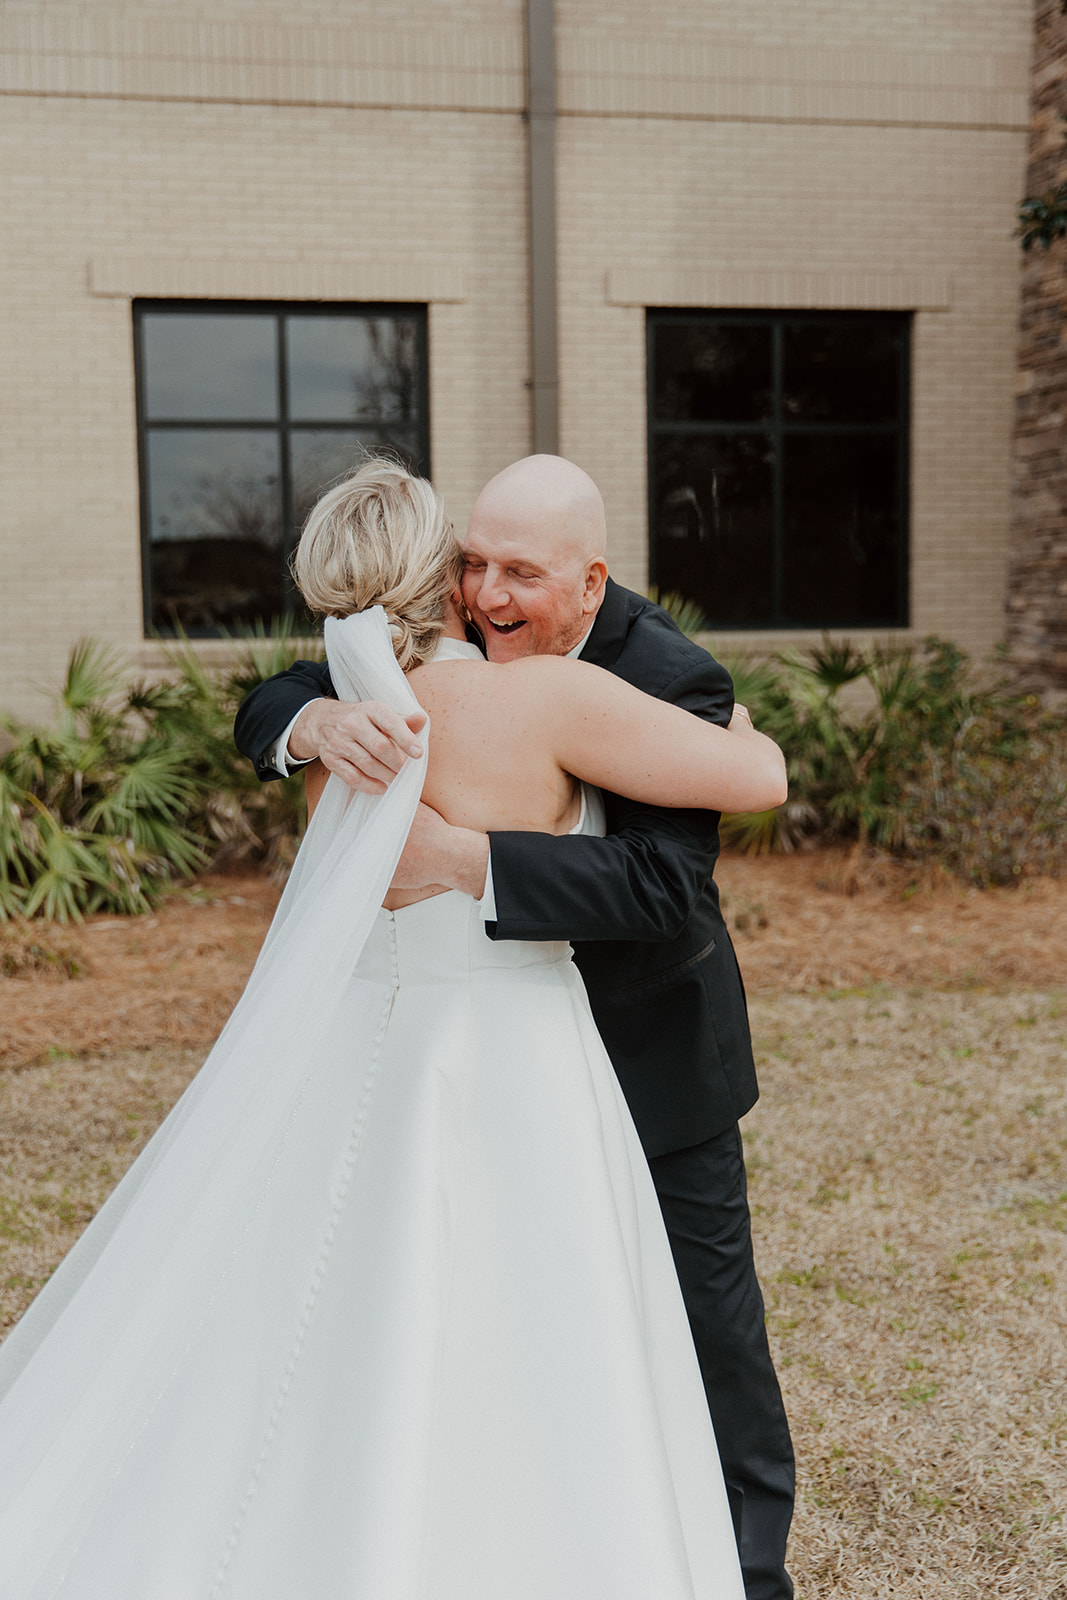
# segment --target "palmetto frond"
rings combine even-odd
[[[51,724],[40,726],[4,719],[10,747],[0,759],[0,918],[38,915],[70,920],[96,910],[137,913],[156,903],[170,882],[203,868],[215,854],[255,855],[279,862],[292,858],[292,842],[303,828],[303,786],[278,784],[265,789],[233,747],[232,722],[240,697],[232,674],[208,669],[187,640],[171,650],[172,677],[158,684],[125,686],[119,659],[101,646],[84,640],[73,651]],[[263,650],[271,667],[294,647],[279,637],[252,641],[252,652]],[[250,656],[240,664],[243,673],[253,672]]]
[[[82,639],[74,646],[69,660],[65,679],[57,697],[60,704],[72,714],[103,706],[122,691],[124,679],[121,660],[115,652],[93,640]]]
[[[707,631],[707,619],[701,607],[696,603],[673,591],[660,591],[655,585],[648,590],[649,598],[669,615],[681,632],[692,638],[698,633]]]

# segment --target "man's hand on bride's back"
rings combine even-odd
[[[406,761],[423,753],[416,735],[426,723],[426,713],[415,711],[404,717],[382,703],[372,701],[353,703],[319,697],[304,707],[289,738],[289,755],[299,761],[318,757],[326,768],[354,789],[376,794],[382,793]]]

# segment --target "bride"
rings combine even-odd
[[[323,612],[330,669],[339,693],[430,715],[429,754],[407,763],[384,796],[354,795],[335,777],[327,782],[245,995],[198,1076],[0,1351],[0,1593],[9,1600],[600,1600],[740,1600],[743,1593],[727,1502],[688,1325],[648,1169],[566,945],[489,942],[473,901],[450,891],[415,900],[388,889],[420,796],[466,826],[596,831],[596,784],[659,804],[753,810],[784,798],[779,751],[743,723],[717,729],[582,662],[535,657],[493,667],[467,642],[452,602],[458,553],[435,491],[390,462],[371,462],[319,502],[302,537],[295,570],[306,599]]]

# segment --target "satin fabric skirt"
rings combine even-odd
[[[393,914],[383,911],[316,1045],[311,1072],[246,1190],[225,1271],[204,1285],[169,1219],[159,1218],[158,1274],[167,1296],[123,1323],[110,1360],[71,1388],[68,1422],[38,1451],[22,1380],[7,1397],[27,1451],[26,1479],[0,1513],[0,1590],[7,1600],[623,1600],[740,1600],[743,1593],[724,1486],[684,1308],[647,1166],[566,945],[489,942],[471,900],[450,892]],[[96,1273],[94,1265],[27,1368],[42,1393]],[[122,1273],[122,1221],[106,1246],[112,1272]]]

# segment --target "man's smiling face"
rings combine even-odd
[[[462,541],[465,559],[462,587],[464,601],[485,641],[488,659],[500,663],[532,654],[565,654],[583,637],[590,623],[583,605],[585,586],[580,568],[570,562],[563,571],[532,556],[522,540],[473,531]]]
[[[597,530],[587,535],[582,519],[568,506],[553,505],[551,493],[539,496],[538,463],[555,463],[558,458],[536,457],[499,476],[477,500],[466,535],[459,540],[466,560],[461,594],[475,624],[483,636],[490,661],[505,662],[534,654],[567,654],[589,630],[602,599],[607,568],[599,549]],[[568,462],[541,468],[550,489],[558,476],[581,471]]]

